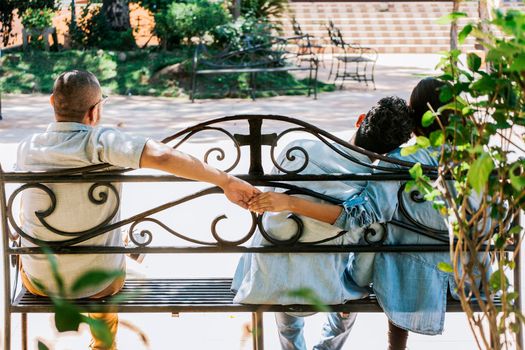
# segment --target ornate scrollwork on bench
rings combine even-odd
[[[130,239],[138,248],[153,247],[154,233],[150,228],[141,228],[140,224],[152,224],[171,235],[191,244],[212,247],[239,247],[252,238],[258,227],[262,235],[270,242],[277,246],[302,246],[322,243],[339,237],[344,231],[332,237],[314,242],[302,243],[301,239],[303,232],[303,224],[300,217],[293,215],[288,218],[298,226],[291,238],[284,240],[273,239],[264,228],[260,217],[250,212],[251,221],[246,232],[231,241],[219,233],[218,225],[228,218],[223,214],[217,215],[210,223],[210,239],[197,239],[194,233],[185,234],[154,215],[198,198],[222,192],[219,188],[208,188],[156,206],[127,218],[113,222],[120,206],[120,198],[114,183],[125,182],[187,181],[166,175],[139,175],[129,174],[129,169],[101,171],[108,165],[96,165],[87,168],[62,170],[45,173],[2,173],[4,181],[23,184],[11,194],[7,205],[9,223],[17,234],[35,245],[71,246],[116,229],[129,226]],[[224,171],[231,172],[238,168],[243,156],[242,147],[249,147],[249,173],[242,177],[256,185],[287,189],[290,194],[304,194],[336,204],[341,202],[337,199],[287,183],[287,181],[313,181],[392,180],[401,181],[410,179],[407,171],[413,164],[372,153],[355,146],[315,126],[297,119],[274,115],[238,115],[207,121],[181,131],[164,139],[163,142],[176,149],[206,132],[216,133],[230,144],[234,153],[233,159],[227,161],[228,156],[225,147],[215,142],[204,152],[203,159],[207,164],[212,158],[223,164]],[[86,230],[70,232],[52,226],[46,220],[57,208],[57,197],[46,183],[71,183],[91,183],[86,199],[94,205],[105,205],[112,194],[116,199],[115,206],[103,221]],[[312,159],[307,149],[299,146],[292,146],[284,150],[284,156],[289,162],[300,158],[300,164],[292,169],[280,166],[276,154],[280,142],[290,133],[305,133],[324,144],[332,151],[348,160],[371,169],[381,170],[381,174],[340,174],[314,175],[302,173]],[[21,192],[30,189],[43,191],[50,199],[50,207],[35,213],[40,223],[49,230],[65,239],[48,243],[27,235],[14,219],[12,207],[15,199]],[[372,228],[367,228],[364,233],[364,241],[372,246],[382,245],[386,237],[387,229],[378,232]],[[396,165],[392,167],[377,166],[362,162],[348,151],[360,153]],[[270,165],[280,171],[282,175],[271,175],[263,169],[263,146],[268,146]],[[434,237],[443,238],[442,232],[435,232],[423,225],[414,223],[409,229]],[[426,173],[431,175],[432,167],[423,167]],[[401,194],[400,205],[406,207]],[[108,188],[101,193],[100,188]],[[241,131],[247,128],[248,134]],[[263,131],[265,125],[268,130]]]

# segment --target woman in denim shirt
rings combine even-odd
[[[405,349],[408,330],[423,334],[433,335],[442,333],[446,308],[447,291],[454,295],[454,283],[453,276],[438,269],[436,265],[440,262],[450,262],[450,253],[377,253],[370,269],[374,273],[364,274],[355,274],[361,258],[357,253],[353,264],[349,266],[348,272],[357,284],[364,285],[372,283],[379,302],[390,321],[389,333],[390,349]],[[334,225],[348,231],[361,227],[366,227],[374,223],[387,223],[393,219],[408,222],[407,218],[403,215],[398,202],[398,191],[404,183],[400,181],[384,181],[382,182],[369,182],[363,191],[344,202],[342,206],[315,203],[304,200],[299,204],[294,205],[296,214],[308,216]],[[436,123],[426,128],[421,127],[421,118],[428,109],[428,103],[435,111],[444,104],[439,99],[440,88],[444,84],[433,78],[426,78],[419,82],[411,94],[410,105],[416,127],[414,131],[416,136],[428,136],[440,127]],[[404,208],[414,220],[436,230],[447,231],[444,218],[427,202],[420,203],[412,202]],[[388,223],[386,244],[441,244],[441,242]],[[287,195],[268,192],[257,196],[250,204],[250,209],[258,212],[289,210]],[[391,158],[434,166],[439,165],[434,149],[423,149],[407,157],[402,157],[399,149],[388,154]],[[411,202],[410,195],[403,192],[402,196],[405,203]],[[379,165],[387,167],[397,167],[397,165],[381,161]],[[446,124],[446,115],[442,115],[441,122]],[[364,269],[360,265],[359,272]]]

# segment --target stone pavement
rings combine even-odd
[[[302,96],[261,99],[256,101],[235,99],[198,101],[192,105],[186,98],[175,99],[144,97],[111,97],[110,103],[104,106],[104,124],[121,128],[126,131],[160,139],[197,122],[221,116],[248,113],[278,114],[295,117],[319,126],[342,137],[350,136],[357,115],[369,109],[381,96],[394,95],[407,98],[412,88],[421,77],[432,73],[439,56],[430,55],[382,55],[377,72],[377,91],[369,89],[350,82],[345,89],[332,93],[322,93],[317,100]],[[167,314],[123,314],[120,319],[136,326],[147,334],[151,349],[157,350],[172,349],[213,349],[223,350],[251,349],[251,343],[243,332],[243,324],[249,320],[248,314],[183,314],[176,319]],[[48,96],[2,96],[2,111],[4,118],[0,123],[0,161],[4,169],[11,169],[15,159],[16,144],[24,137],[34,132],[43,130],[52,117],[52,111],[48,103]],[[150,274],[182,277],[211,275],[231,277],[239,255],[232,254],[219,256],[189,255],[175,257],[167,263],[163,258],[148,255],[143,264],[128,263],[130,274],[139,275]],[[408,348],[429,350],[448,349],[474,349],[475,345],[462,315],[447,314],[445,335],[435,337],[411,335]],[[75,349],[87,349],[89,338],[86,328],[79,334],[58,335],[50,325],[51,315],[30,315],[29,323],[30,349],[36,349],[36,338],[44,340],[56,350]],[[386,349],[387,318],[381,314],[361,314],[344,349]],[[174,194],[161,185],[152,185],[143,191],[132,191],[123,204],[122,213],[130,213],[148,205],[147,200],[160,201]],[[145,348],[134,333],[128,329],[122,327],[118,340],[121,350],[136,350]],[[322,315],[308,317],[305,335],[309,346],[313,345],[319,335],[323,319]],[[273,316],[266,313],[265,322],[265,338],[266,348],[271,350],[279,348]],[[198,139],[189,146],[189,151],[197,152],[214,139]],[[181,225],[194,225],[190,220],[182,220]],[[208,207],[201,215],[214,215]],[[15,316],[15,333],[20,330]],[[232,207],[226,210],[240,210]]]

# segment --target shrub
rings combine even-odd
[[[214,32],[216,43],[222,46],[228,45],[231,50],[239,49],[251,45],[260,45],[271,42],[272,25],[264,21],[260,21],[253,17],[240,17],[234,22],[230,22],[216,28]]]
[[[54,15],[54,10],[47,8],[41,9],[27,8],[23,13],[21,17],[21,21],[24,27],[27,28],[43,29],[52,25],[52,19]]]
[[[140,6],[148,10],[153,13],[156,13],[161,11],[165,11],[167,7],[171,4],[172,0],[139,0],[137,1],[136,1]]]
[[[254,17],[258,19],[262,19],[267,20],[272,18],[275,19],[280,18],[287,11],[288,7],[288,0],[242,0],[241,3],[241,14],[245,16]]]
[[[98,5],[94,5],[90,2],[83,10],[79,17],[76,27],[70,29],[70,33],[73,46],[85,48],[96,48],[110,50],[124,51],[136,48],[135,40],[131,29],[124,31],[118,31],[112,30],[105,16],[102,11],[102,7]]]
[[[188,42],[193,37],[202,37],[206,34],[210,34],[214,37],[215,28],[226,23],[230,20],[230,16],[220,3],[213,3],[207,0],[193,0],[186,3],[171,3],[164,12],[155,14],[155,32],[161,40],[164,47],[170,49],[180,45],[185,38]]]
[[[13,13],[17,10],[19,14],[23,14],[28,9],[36,10],[47,9],[51,11],[56,11],[58,8],[56,0],[0,0],[0,32],[3,38],[2,42],[4,46],[7,46],[11,37],[13,36],[12,32],[13,26]]]

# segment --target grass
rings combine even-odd
[[[127,52],[118,52],[98,50],[85,51],[73,50],[58,52],[34,51],[10,53],[3,56],[0,61],[0,87],[4,93],[51,93],[54,81],[59,74],[67,70],[78,69],[91,71],[98,77],[105,94],[162,96],[173,97],[189,93],[190,81],[189,74],[185,73],[174,76],[163,76],[158,79],[151,79],[158,71],[167,66],[182,63],[188,72],[193,52],[190,48],[183,48],[177,51],[165,52],[154,52],[146,50]],[[198,80],[198,98],[237,97],[248,97],[249,76],[245,74],[207,76]],[[258,97],[295,94],[306,94],[307,79],[297,79],[290,74],[284,72],[271,74],[258,74],[256,80]],[[334,91],[335,85],[318,82],[318,91]]]

